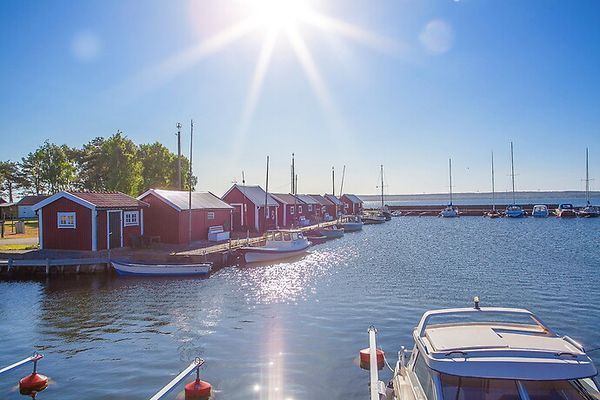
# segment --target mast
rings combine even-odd
[[[512,188],[512,193],[513,205],[517,204],[516,203],[515,194],[515,183],[514,176],[515,178],[514,169],[514,162],[513,147],[513,143],[511,140],[510,144],[511,150],[511,168]]]
[[[332,166],[332,195],[335,196],[335,175],[334,166]]]
[[[190,131],[190,156],[189,165],[188,188],[188,244],[191,244],[192,238],[192,167],[193,145],[193,120],[191,120]]]
[[[242,213],[242,222],[241,220],[242,227],[245,227],[247,218],[246,211],[247,213],[246,196],[245,173],[243,169],[242,172],[242,185],[243,199],[244,197],[242,208],[243,206]]]
[[[382,211],[384,208],[384,174],[383,165],[380,166],[381,170],[381,205]]]
[[[182,191],[182,181],[181,160],[181,129],[182,125],[178,122],[176,125],[177,131],[177,137],[178,157],[177,161],[178,181],[178,190]]]
[[[449,158],[449,191],[450,201],[449,205],[452,206],[452,173],[451,162],[451,158]]]
[[[339,194],[341,197],[343,194],[343,187],[345,175],[345,171],[346,167],[344,164],[342,173],[341,184]]]
[[[292,153],[291,170],[291,192],[293,195],[294,191],[295,171],[295,166],[294,153]]]
[[[269,156],[267,156],[266,161],[266,173],[265,194],[265,200],[264,204],[265,210],[264,217],[264,222],[263,227],[266,232],[266,221],[268,217],[268,191],[269,171]]]
[[[493,212],[494,211],[496,210],[495,199],[495,189],[494,170],[494,161],[493,150],[491,153],[491,173],[492,193]]]
[[[586,180],[585,178],[586,184],[586,202],[588,206],[590,205],[589,188],[589,165],[588,160],[589,156],[588,153],[588,149],[586,146]]]

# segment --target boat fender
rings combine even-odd
[[[200,380],[198,377],[196,380],[185,385],[185,400],[206,400],[210,398],[212,388],[210,383]]]
[[[48,386],[49,380],[47,376],[37,373],[37,361],[44,356],[39,355],[35,355],[34,364],[32,373],[23,378],[19,382],[19,390],[22,395],[30,395],[35,396],[35,394],[44,390]]]
[[[368,348],[360,350],[360,367],[367,370],[370,369],[370,350],[371,349]],[[378,370],[383,369],[384,365],[384,352],[378,348],[376,351],[377,366]]]

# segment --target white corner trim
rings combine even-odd
[[[91,235],[92,233],[91,247],[92,251],[97,251],[97,210],[94,208],[91,212],[91,220],[92,218],[91,225]]]
[[[94,209],[95,205],[72,194],[67,192],[62,191],[53,195],[38,203],[33,206],[31,210],[36,211],[57,200],[61,198],[66,198],[89,209]]]
[[[43,220],[42,209],[39,209],[38,214],[38,224],[39,242],[39,246],[41,250],[44,248],[43,243]]]

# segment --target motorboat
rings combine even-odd
[[[260,246],[253,246],[243,247],[239,249],[247,263],[274,261],[297,256],[305,253],[310,245],[309,239],[305,238],[302,232],[298,230],[275,230],[266,233],[266,239],[264,244]]]
[[[324,236],[329,239],[340,238],[344,236],[344,228],[339,228],[334,226],[330,226],[328,227],[320,228],[315,230],[322,236]]]
[[[511,218],[517,218],[526,217],[525,212],[521,206],[513,204],[508,206],[507,207],[504,213],[505,216]]]
[[[513,142],[510,142],[511,158],[511,169],[512,191],[512,200],[513,200],[512,204],[507,207],[504,213],[506,217],[513,218],[520,218],[526,216],[525,212],[520,206],[516,205],[515,184],[514,162],[513,147]]]
[[[391,216],[394,217],[398,217],[402,216],[402,212],[399,210],[395,210],[391,211]]]
[[[212,263],[208,262],[185,264],[148,263],[133,262],[118,260],[110,260],[111,264],[116,272],[122,276],[173,276],[196,275],[206,275],[212,270]]]
[[[459,308],[426,311],[413,333],[414,346],[410,352],[401,346],[390,383],[380,382],[378,370],[384,366],[385,353],[377,347],[375,327],[369,328],[369,349],[361,350],[361,361],[366,350],[366,365],[361,364],[370,371],[370,400],[444,400],[495,399],[512,400],[557,399],[568,400],[572,399],[591,400],[600,398],[596,367],[582,345],[568,336],[560,336],[551,329],[537,316],[526,309],[513,308],[479,307],[479,299],[475,298],[474,308]]]
[[[495,209],[492,210],[485,213],[484,212],[484,216],[490,218],[498,218],[502,217],[502,213]]]
[[[344,229],[344,232],[354,232],[362,230],[364,224],[360,218],[360,217],[353,215],[345,216],[341,217],[339,222],[337,226]]]
[[[585,178],[586,186],[586,206],[577,211],[577,216],[585,218],[600,217],[600,207],[592,205],[590,201],[590,189],[589,180],[590,182],[589,173],[589,161],[588,150],[586,147],[586,180]]]
[[[321,244],[326,242],[329,238],[326,236],[321,235],[317,232],[313,233],[308,233],[306,237],[310,243],[314,245],[317,244]]]
[[[558,207],[555,212],[556,216],[562,218],[576,217],[577,214],[573,205],[569,203],[563,203],[558,205]]]
[[[449,218],[459,217],[459,213],[457,208],[453,206],[452,201],[452,168],[451,159],[449,159],[449,203],[439,214],[440,217]]]
[[[549,216],[549,210],[547,206],[545,205],[535,205],[532,210],[532,216],[538,218],[545,218]]]
[[[449,205],[443,209],[439,214],[439,216],[447,218],[458,217],[459,213],[457,208],[451,205]]]
[[[382,224],[386,222],[386,218],[382,215],[376,214],[364,214],[361,218],[364,225],[377,224]]]

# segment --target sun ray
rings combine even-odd
[[[348,22],[337,19],[311,10],[304,15],[302,21],[317,27],[321,29],[335,33],[351,39],[358,43],[361,43],[373,49],[389,55],[396,55],[402,50],[402,46],[397,42],[385,36],[377,34]]]

